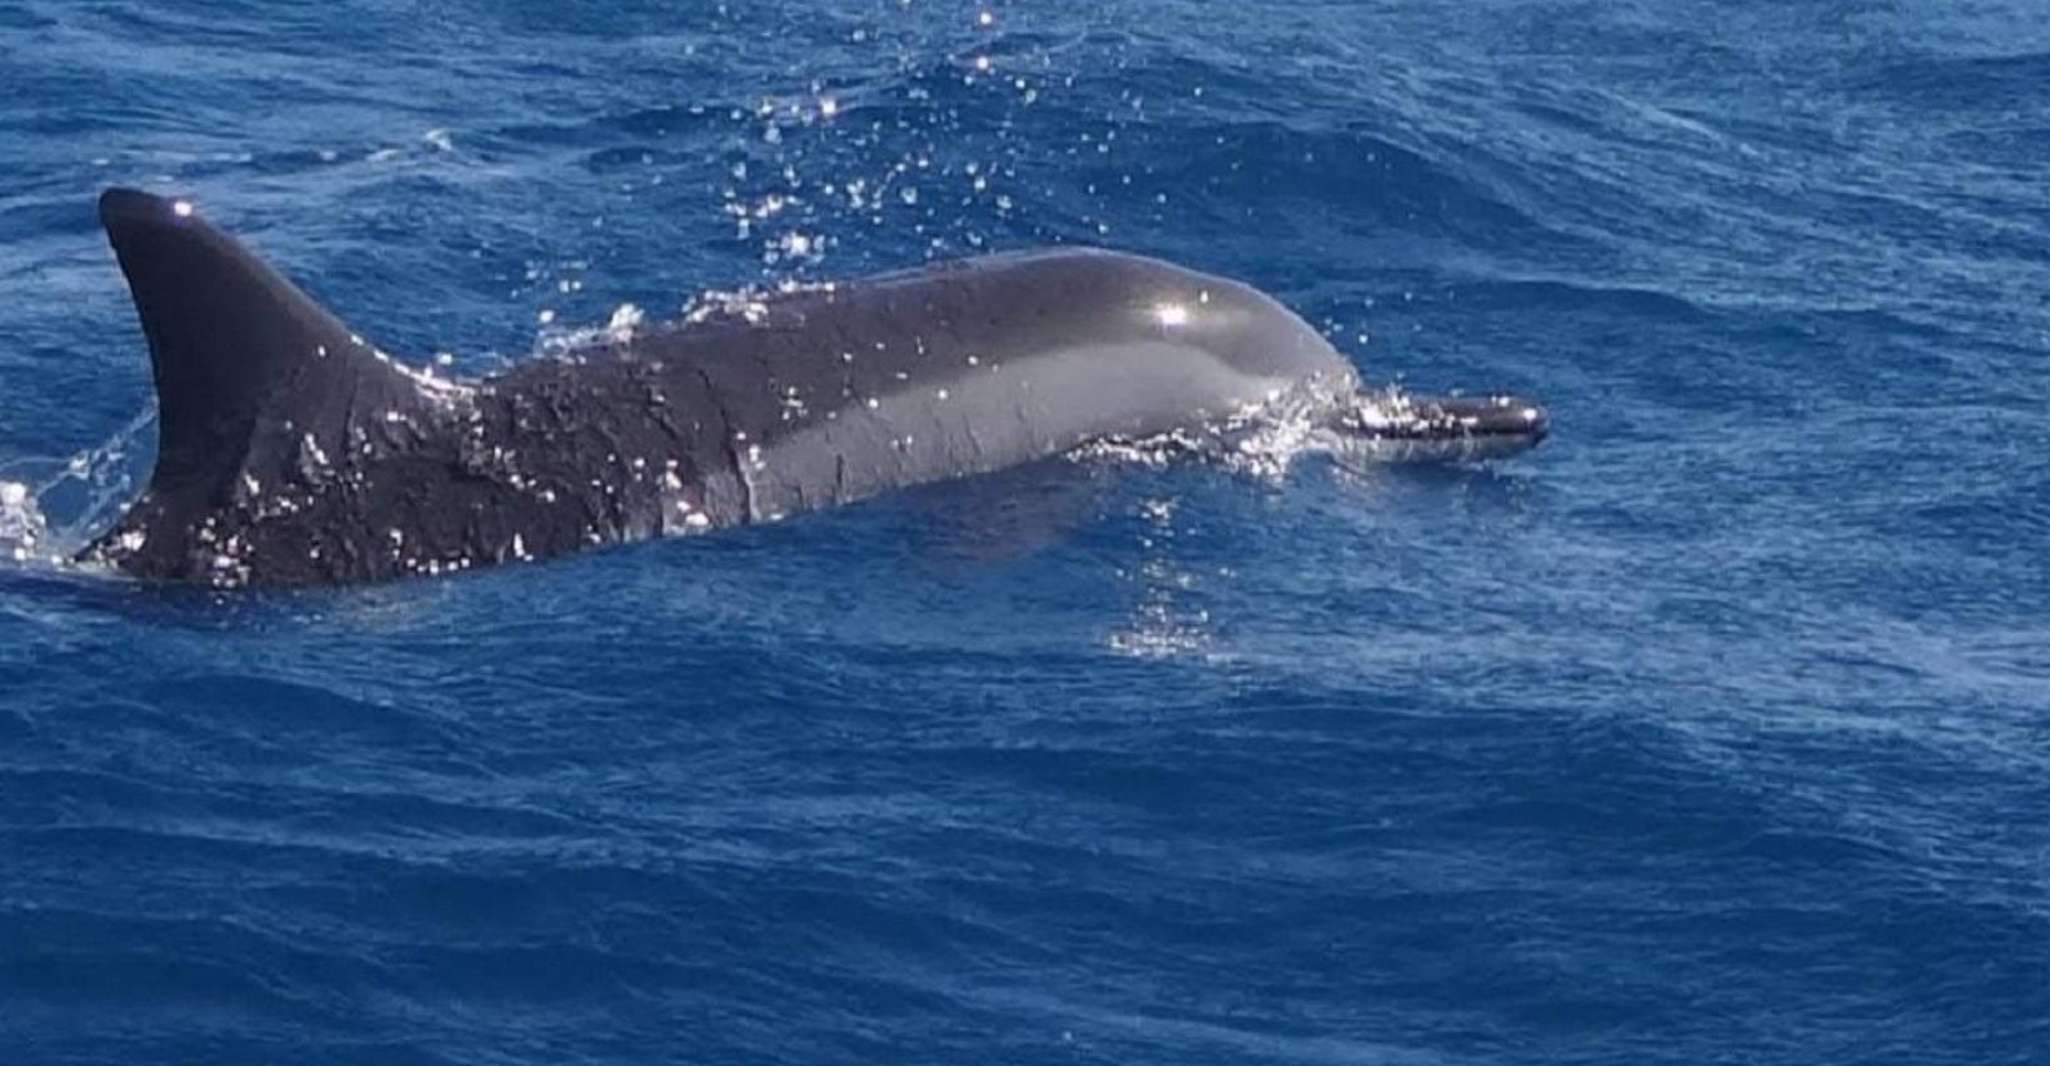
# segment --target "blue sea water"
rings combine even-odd
[[[188,194],[390,350],[483,373],[634,304],[662,317],[705,289],[846,276],[986,250],[1096,242],[1246,278],[1303,312],[1378,381],[1529,392],[1551,405],[1557,435],[1534,455],[1482,468],[1355,470],[1307,456],[1278,478],[1186,465],[1063,463],[756,528],[445,580],[290,594],[173,591],[28,564],[0,570],[0,1063],[2044,1063],[2050,1048],[2050,21],[2035,2],[1392,0],[979,5],[940,0],[116,2],[0,1],[0,478],[27,483],[74,544],[146,473],[151,436],[145,347],[91,202],[110,183]]]

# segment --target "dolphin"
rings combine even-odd
[[[1302,319],[1250,286],[1135,255],[1083,248],[1003,254],[716,304],[678,322],[611,330],[557,358],[533,358],[481,380],[456,380],[391,358],[183,201],[116,187],[100,197],[99,216],[125,275],[148,343],[158,404],[159,451],[149,484],[116,525],[80,551],[80,560],[146,579],[234,587],[361,583],[551,557],[603,545],[773,520],[918,484],[996,471],[1103,441],[1141,441],[1244,420],[1289,397],[1381,458],[1486,458],[1531,448],[1548,432],[1544,408],[1513,396],[1441,397],[1370,403],[1351,364]]]

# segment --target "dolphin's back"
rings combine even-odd
[[[1087,248],[995,256],[747,302],[705,321],[668,327],[587,353],[574,375],[584,386],[601,377],[640,380],[642,388],[614,387],[621,396],[644,396],[653,388],[690,418],[689,428],[667,413],[671,429],[686,429],[718,523],[772,518],[918,483],[1003,468],[1107,437],[1142,438],[1220,418],[1313,378],[1352,389],[1353,369],[1322,337],[1279,304],[1245,285],[1140,257]],[[566,371],[532,363],[507,375],[500,387],[517,389]]]

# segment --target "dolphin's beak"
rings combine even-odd
[[[1543,406],[1525,398],[1507,394],[1479,396],[1415,396],[1410,398],[1412,425],[1423,436],[1512,437],[1525,439],[1527,446],[1534,446],[1549,434],[1549,414]]]
[[[1401,395],[1392,399],[1373,398],[1345,424],[1368,456],[1383,461],[1468,461],[1513,455],[1536,446],[1550,434],[1549,412],[1535,401],[1509,394],[1476,395]]]

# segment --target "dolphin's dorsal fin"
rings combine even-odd
[[[208,513],[228,508],[246,485],[274,484],[302,464],[303,453],[347,455],[353,429],[374,418],[419,415],[426,402],[418,382],[244,246],[197,215],[190,204],[127,189],[110,189],[99,200],[100,217],[128,282],[150,351],[159,412],[159,450],[148,493],[122,526],[148,529],[157,550],[188,552],[187,539]],[[168,557],[160,561],[171,569],[183,565]]]

